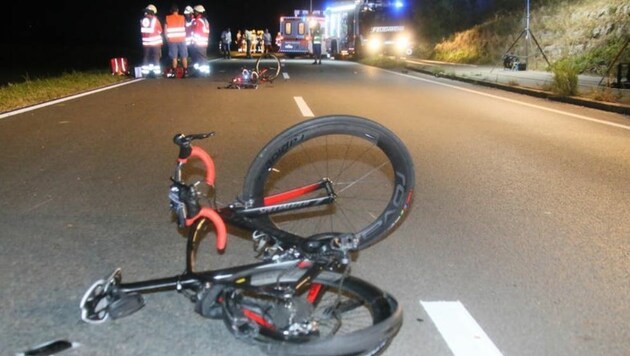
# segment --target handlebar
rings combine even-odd
[[[205,139],[215,135],[215,132],[208,132],[210,133],[192,134],[190,135],[178,134],[173,137],[173,142],[179,146],[180,150],[179,149],[178,161],[180,164],[179,169],[181,165],[186,164],[189,158],[199,158],[203,163],[206,170],[206,183],[210,186],[214,186],[215,178],[215,167],[212,158],[202,149],[192,145],[192,141],[195,140]]]
[[[191,153],[191,146],[192,148],[191,142],[194,140],[206,139],[207,138],[215,135],[215,132],[208,132],[210,133],[193,134],[189,135],[185,135],[181,133],[175,135],[172,141],[180,147],[179,159],[185,159],[189,157]]]
[[[187,163],[189,158],[197,158],[201,160],[206,171],[205,181],[209,186],[214,187],[215,177],[215,166],[213,161],[209,154],[199,147],[192,145],[192,141],[197,140],[205,139],[215,135],[215,131],[206,133],[186,135],[180,133],[174,136],[173,141],[179,148],[178,163],[174,178],[170,196],[172,209],[176,212],[180,226],[190,226],[200,218],[205,218],[211,221],[215,227],[217,238],[217,250],[224,250],[226,246],[227,235],[225,224],[221,218],[215,210],[205,207],[201,207],[198,203],[195,190],[193,186],[187,186],[181,182],[181,171],[183,166]]]

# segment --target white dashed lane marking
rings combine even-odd
[[[299,97],[294,97],[294,99],[303,116],[306,117],[314,117],[313,113],[306,103],[303,98],[298,96]]]
[[[451,350],[455,356],[501,356],[502,354],[466,309],[460,301],[438,301],[432,302],[420,301],[420,303],[426,311]]]

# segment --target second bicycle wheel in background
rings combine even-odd
[[[330,179],[336,197],[334,203],[275,214],[256,218],[259,222],[270,223],[282,230],[305,237],[320,233],[355,233],[359,238],[359,250],[384,238],[401,219],[409,207],[415,182],[415,174],[411,157],[405,146],[397,136],[385,127],[373,121],[355,116],[335,115],[317,118],[302,122],[280,133],[261,150],[248,170],[243,189],[243,198],[249,207],[264,206],[264,197],[311,184],[325,178]],[[320,196],[326,191],[320,190],[313,195]]]
[[[279,59],[273,54],[269,53],[265,53],[260,55],[257,60],[255,65],[255,69],[259,76],[261,80],[272,81],[277,78],[281,70],[281,63]]]

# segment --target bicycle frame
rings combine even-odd
[[[218,207],[215,192],[216,171],[213,159],[204,149],[192,144],[192,140],[209,138],[214,132],[186,136],[178,133],[173,139],[180,149],[169,192],[170,206],[177,219],[178,227],[187,229],[186,268],[182,273],[160,278],[123,283],[121,269],[117,269],[106,278],[97,280],[86,292],[80,302],[81,317],[86,323],[99,324],[108,319],[118,319],[139,311],[145,304],[142,294],[176,290],[194,303],[196,312],[206,318],[223,319],[229,330],[238,338],[245,338],[261,344],[267,352],[297,354],[338,354],[342,349],[345,354],[372,353],[385,347],[403,322],[401,311],[396,300],[377,287],[350,275],[351,252],[359,250],[363,231],[373,232],[370,238],[378,238],[398,222],[405,210],[399,197],[406,196],[398,191],[412,193],[411,188],[396,180],[391,172],[405,176],[413,173],[403,147],[394,135],[374,123],[351,117],[339,117],[340,122],[332,122],[330,117],[322,117],[317,125],[296,125],[294,130],[288,129],[269,142],[252,163],[245,178],[242,192],[232,203]],[[294,142],[295,131],[307,141],[311,138],[304,132],[312,126],[320,127],[312,138],[336,134],[365,137],[356,147],[376,147],[371,138],[383,136],[384,140],[373,157],[384,157],[377,160],[376,165],[352,170],[349,178],[329,166],[336,156],[327,157],[326,169],[308,169],[309,174],[295,176],[292,167],[309,168],[311,161],[307,159],[303,167],[289,156],[284,164],[278,160],[288,153],[287,142]],[[346,218],[343,198],[338,199],[339,206],[325,207],[337,200],[332,181],[315,172],[328,172],[340,186],[338,193],[343,195],[347,187],[358,187],[368,174],[385,165],[388,159],[393,169],[384,171],[385,183],[365,182],[368,189],[373,185],[395,187],[396,195],[389,196],[388,188],[383,197],[388,201],[380,215],[393,218],[388,220],[367,212],[375,221],[361,230],[351,226],[340,229],[329,217]],[[201,270],[198,265],[202,242],[214,233],[216,237],[216,247],[220,252],[227,247],[227,225],[233,225],[251,232],[255,251],[259,252],[260,262],[212,270]],[[199,160],[202,166],[197,165],[190,176],[185,168],[192,160]],[[317,156],[321,141],[314,141],[312,156]],[[349,156],[362,163],[365,149],[358,149],[359,157]],[[338,334],[342,324],[349,325],[349,333]],[[205,182],[211,190],[197,189],[199,182]],[[351,122],[364,130],[347,130]],[[340,169],[348,168],[345,153]],[[323,217],[327,221],[323,229],[317,228]],[[357,189],[354,196],[364,196],[365,190]],[[200,180],[196,168],[204,169]],[[294,210],[300,213],[274,215]],[[312,226],[303,229],[304,220]],[[385,222],[388,226],[375,230]],[[350,194],[349,205],[355,202]],[[264,196],[269,189],[275,193]],[[301,225],[293,229],[292,222]]]
[[[327,204],[331,203],[336,199],[330,179],[323,178],[313,183],[269,196],[264,198],[262,207],[249,207],[239,202],[235,202],[223,208],[215,209],[204,206],[195,214],[185,219],[185,226],[190,228],[198,219],[206,218],[212,222],[215,228],[217,249],[221,251],[225,249],[227,244],[227,232],[226,223],[252,231],[259,230],[269,233],[285,244],[292,245],[299,243],[302,239],[298,236],[279,230],[256,225],[250,218]],[[187,142],[178,142],[177,137],[183,137],[178,134],[174,140],[180,147],[180,151],[177,166],[173,178],[175,182],[181,183],[182,170],[190,159],[199,159],[205,167],[205,183],[214,188],[216,175],[214,162],[211,156],[204,150]],[[326,191],[326,196],[297,200],[295,199],[322,189]],[[215,134],[209,133],[198,138],[206,138]]]
[[[257,89],[259,84],[267,82],[271,83],[276,79],[280,72],[281,65],[279,60],[275,55],[268,53],[260,56],[256,62],[254,69],[250,69],[242,68],[240,75],[232,79],[225,88],[234,89]],[[266,59],[262,62],[269,60],[276,64],[275,70],[270,70],[270,67],[261,65],[261,59]]]
[[[319,274],[327,270],[341,270],[338,262],[327,262],[322,259],[312,260],[304,256],[298,258],[281,261],[268,261],[216,270],[197,272],[192,271],[191,259],[193,234],[191,233],[188,240],[187,249],[188,253],[186,272],[170,277],[127,283],[121,283],[121,270],[117,269],[110,277],[113,289],[108,292],[112,295],[127,295],[129,299],[119,299],[111,303],[122,310],[117,317],[125,316],[138,310],[144,305],[144,301],[140,295],[148,293],[171,291],[183,292],[187,290],[194,292],[186,295],[195,305],[195,311],[205,317],[216,318],[226,312],[217,301],[221,297],[221,293],[228,292],[232,289],[259,291],[267,295],[282,299],[286,298],[290,295],[305,295],[308,303],[316,303],[327,290],[322,285],[314,281]],[[249,320],[273,331],[276,327],[265,320],[265,315],[255,309],[243,311],[245,317]],[[282,283],[288,283],[274,291],[268,289],[269,282],[274,282],[279,288]],[[195,221],[196,228],[203,224],[205,218],[201,218]],[[220,314],[216,314],[218,309]]]
[[[199,272],[194,272],[194,235],[198,229],[203,229],[206,221],[210,221],[214,227],[217,238],[216,245],[219,251],[225,250],[227,242],[227,232],[226,223],[253,231],[257,230],[271,235],[287,246],[297,246],[305,241],[303,238],[284,231],[266,226],[259,226],[249,218],[270,214],[270,212],[281,212],[330,203],[334,201],[334,193],[329,179],[323,179],[317,182],[264,198],[264,207],[248,208],[236,202],[218,210],[203,206],[194,216],[185,218],[185,226],[190,229],[186,248],[186,269],[184,273],[176,276],[130,283],[122,283],[117,286],[122,293],[145,293],[171,290],[200,289],[206,283],[221,285],[237,284],[242,288],[252,281],[245,277],[251,275],[254,270],[256,274],[291,269],[304,269],[304,275],[297,284],[297,289],[309,287],[308,281],[325,268],[326,263],[314,262],[303,256],[285,261],[262,262],[219,270]],[[198,159],[203,163],[205,170],[205,181],[210,187],[214,187],[216,175],[214,161],[206,151],[197,146],[190,144],[191,138],[177,134],[173,140],[180,148],[176,169],[172,180],[181,184],[183,167],[192,159]],[[321,189],[326,189],[326,196],[295,201],[293,199]],[[206,138],[215,134],[209,133],[192,138]],[[322,245],[315,243],[312,247],[314,251]]]
[[[186,272],[175,276],[136,282],[118,284],[117,287],[122,293],[147,293],[165,291],[180,291],[184,289],[200,289],[206,283],[210,283],[216,285],[226,286],[232,284],[237,284],[241,287],[253,287],[252,280],[246,277],[252,275],[253,270],[257,274],[261,273],[280,272],[285,272],[289,269],[303,269],[305,274],[311,274],[306,269],[315,266],[311,261],[303,259],[297,259],[280,262],[262,262],[216,270],[197,272],[190,271],[188,267]]]

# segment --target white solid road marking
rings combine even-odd
[[[288,79],[290,78],[288,73],[284,72],[282,74],[284,79]]]
[[[74,99],[92,94],[126,85],[137,82],[137,81],[144,80],[144,78],[139,78],[141,79],[137,79],[106,87],[74,95],[59,99],[54,100],[40,104],[35,105],[1,114],[0,115],[0,119],[19,114],[44,107],[57,104],[66,101]]]
[[[538,109],[554,113],[568,116],[583,120],[620,128],[630,130],[630,126],[611,122],[573,113],[524,102],[478,91],[454,85],[444,83],[424,78],[417,77],[407,74],[400,73],[388,70],[384,71],[416,80],[419,80],[446,87],[488,97],[524,106]]]
[[[294,99],[303,116],[306,117],[314,117],[313,113],[306,103],[302,97],[294,97]]]
[[[455,356],[498,356],[502,354],[462,304],[458,301],[453,302],[443,301],[430,302],[420,301],[420,303],[431,318],[433,322]]]

